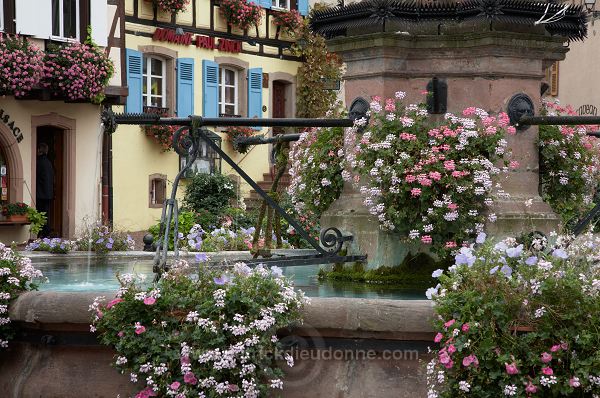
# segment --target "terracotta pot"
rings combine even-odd
[[[8,221],[10,222],[21,223],[25,223],[29,221],[28,218],[29,217],[25,214],[23,215],[12,215],[8,216]]]

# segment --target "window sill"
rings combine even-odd
[[[49,40],[54,42],[69,43],[77,43],[79,42],[79,38],[69,38],[57,36],[50,36]]]
[[[281,12],[288,12],[291,10],[288,8],[284,8],[273,6],[272,5],[271,10]]]

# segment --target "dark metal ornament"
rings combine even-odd
[[[533,116],[535,108],[533,102],[529,96],[523,93],[520,93],[513,96],[509,101],[507,107],[507,112],[510,119],[510,123],[515,126],[516,126],[518,130],[523,130],[529,127],[525,125],[519,124],[519,120],[524,116]]]

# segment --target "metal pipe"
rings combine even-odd
[[[264,119],[252,118],[211,118],[195,117],[200,126],[246,126],[251,127],[255,126],[266,127],[352,127],[354,122],[350,119],[324,119],[302,118],[268,118]],[[114,117],[116,124],[155,125],[168,125],[191,126],[191,117],[184,118],[178,117],[165,118],[155,114],[142,113],[140,114],[116,114]]]
[[[522,116],[517,124],[518,126],[529,125],[596,125],[600,125],[600,116]]]
[[[236,143],[239,145],[257,145],[274,143],[295,141],[299,140],[301,134],[282,134],[271,137],[258,136],[244,137],[240,137],[236,138]]]

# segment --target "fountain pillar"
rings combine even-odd
[[[540,90],[545,68],[555,61],[564,59],[567,49],[564,45],[565,37],[551,36],[542,28],[525,28],[521,26],[517,30],[490,31],[489,26],[483,23],[479,29],[471,25],[468,29],[440,27],[440,34],[430,35],[390,32],[349,35],[327,41],[331,51],[340,54],[347,67],[345,82],[345,97],[348,105],[359,96],[369,101],[372,95],[392,99],[396,91],[407,92],[406,104],[424,102],[423,92],[433,76],[447,83],[447,111],[458,114],[467,106],[476,106],[491,113],[506,112],[508,101],[517,94],[525,94],[530,98],[538,115],[540,100]],[[520,168],[499,178],[505,192],[511,195],[510,199],[498,199],[490,212],[497,214],[497,221],[487,226],[487,232],[496,237],[500,237],[538,230],[547,233],[558,228],[558,218],[548,205],[544,203],[538,193],[539,167],[537,143],[538,129],[532,126],[506,138],[514,160],[520,163]],[[347,185],[342,195],[321,218],[322,227],[337,226],[354,235],[353,250],[368,254],[368,267],[399,264],[409,251],[409,247],[399,243],[399,236],[381,231],[377,220],[369,214],[358,191]],[[526,207],[525,202],[530,199],[532,204]]]

